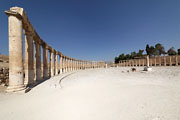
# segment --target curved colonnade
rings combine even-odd
[[[28,18],[23,8],[15,7],[13,7],[9,9],[11,10],[6,10],[5,12],[9,17],[8,16],[9,22],[9,85],[7,89],[7,92],[12,92],[22,90],[24,90],[28,84],[29,85],[36,83],[38,81],[44,80],[54,76],[60,74],[71,71],[83,69],[98,68],[104,67],[105,63],[102,61],[90,61],[80,60],[69,57],[54,49],[50,46],[44,41],[42,40],[33,27]],[[25,37],[25,56],[23,56],[23,33]],[[48,54],[49,51],[49,56]]]

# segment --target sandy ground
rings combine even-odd
[[[14,94],[10,94],[0,93],[0,120],[180,120],[180,67],[153,67],[153,71],[149,72],[140,71],[144,68],[136,68],[139,70],[136,72],[126,72],[131,68],[114,68],[102,69],[79,71],[61,75],[52,78],[34,88],[29,92],[25,94],[19,93]]]

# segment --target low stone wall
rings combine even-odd
[[[9,68],[0,68],[0,85],[2,85],[7,86],[9,81]]]
[[[5,86],[7,86],[9,81],[9,56],[4,55],[0,54],[0,85]]]

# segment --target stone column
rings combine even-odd
[[[34,52],[33,43],[33,35],[34,34],[25,32],[25,63],[24,67],[25,71],[25,79],[24,84],[26,85],[30,85],[34,83],[34,54],[33,50]]]
[[[67,57],[65,57],[65,72],[67,72]]]
[[[69,58],[69,70],[71,73],[72,69],[72,67],[71,64],[72,66],[71,62],[71,58]]]
[[[80,68],[82,71],[82,60],[80,60]]]
[[[146,58],[146,66],[149,67],[149,55],[147,55]]]
[[[141,60],[139,58],[138,63],[139,61],[139,66],[141,66]]]
[[[149,66],[152,66],[152,60],[149,56]],[[146,64],[147,66],[147,63]]]
[[[132,66],[134,66],[134,60],[130,61],[132,62]]]
[[[176,57],[176,66],[178,66],[178,55],[174,56]]]
[[[71,62],[71,68],[73,72],[74,70],[74,59],[72,57]]]
[[[161,56],[159,56],[159,66],[161,66]]]
[[[84,69],[84,61],[82,59],[81,63],[82,65],[82,69]]]
[[[84,68],[87,69],[86,61],[84,61]]]
[[[82,61],[80,59],[79,63],[80,61],[80,69],[82,69]]]
[[[166,56],[164,56],[164,66],[166,66]]]
[[[74,71],[74,61],[72,57],[71,62],[71,71]]]
[[[66,60],[65,56],[63,56],[63,73],[65,73],[65,68]]]
[[[57,53],[58,65],[58,74],[60,74],[60,53],[58,51]]]
[[[143,67],[145,63],[144,60],[144,59],[142,60],[143,62]]]
[[[54,52],[55,64],[55,69],[54,67],[55,71],[55,75],[58,75],[58,60],[57,51]]]
[[[48,65],[48,76],[50,79],[51,75],[51,51],[48,47],[49,56]]]
[[[69,58],[67,56],[66,63],[67,63],[66,66],[66,72],[70,71],[69,70]]]
[[[168,56],[170,57],[170,66],[172,66],[172,56]]]
[[[69,59],[70,58],[66,57],[66,72],[68,72],[68,71],[69,67],[68,69],[69,63]]]
[[[71,67],[72,67],[72,71],[74,71],[74,59],[72,57],[71,64],[72,64]]]
[[[36,40],[35,42],[35,49],[36,47],[35,51],[36,50],[35,54],[36,60],[36,81],[38,81],[42,79],[41,76],[41,49],[40,45]]]
[[[79,60],[77,60],[77,70],[79,70]]]
[[[74,70],[73,69],[73,65],[72,58],[70,58],[70,71]]]
[[[60,61],[59,59],[60,63],[60,74],[62,74],[63,65],[62,62],[63,59],[61,53],[59,57]]]
[[[88,69],[90,69],[90,62],[88,60]],[[100,67],[100,66],[99,65],[99,67]]]
[[[75,58],[74,63],[74,67],[76,71],[77,69],[77,63]]]
[[[80,71],[81,68],[81,62],[82,61],[78,60],[78,65]]]
[[[154,66],[156,66],[156,55],[154,58]]]
[[[62,62],[63,60],[62,69],[63,73],[65,73],[65,56],[62,56]]]
[[[23,45],[22,28],[22,19],[19,17],[13,14],[13,12],[6,12],[7,15],[8,13],[9,19],[8,17],[9,21],[9,85],[6,91],[8,92],[12,92],[21,90],[25,89],[24,83],[24,79],[23,62]],[[16,8],[12,8],[9,10],[16,11]]]
[[[50,67],[51,73],[51,77],[55,76],[54,75],[54,59],[53,54],[54,56],[54,50],[51,50],[50,55],[50,61],[51,67],[50,65],[51,69]]]
[[[65,57],[65,72],[67,72],[67,67],[68,63],[67,65],[68,58],[66,57]]]
[[[43,78],[46,79],[48,78],[48,53],[46,44],[44,44],[43,47]]]

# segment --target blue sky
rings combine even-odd
[[[104,61],[114,60],[114,57],[122,53],[129,53],[133,51],[137,51],[140,49],[145,49],[146,44],[154,45],[157,43],[162,43],[165,47],[166,50],[173,46],[177,49],[180,48],[180,0],[1,0],[0,3],[0,54],[8,54],[8,17],[4,14],[4,10],[6,10],[14,6],[18,6],[24,8],[31,22],[41,38],[56,49],[68,56],[79,59],[92,60],[106,60]]]

